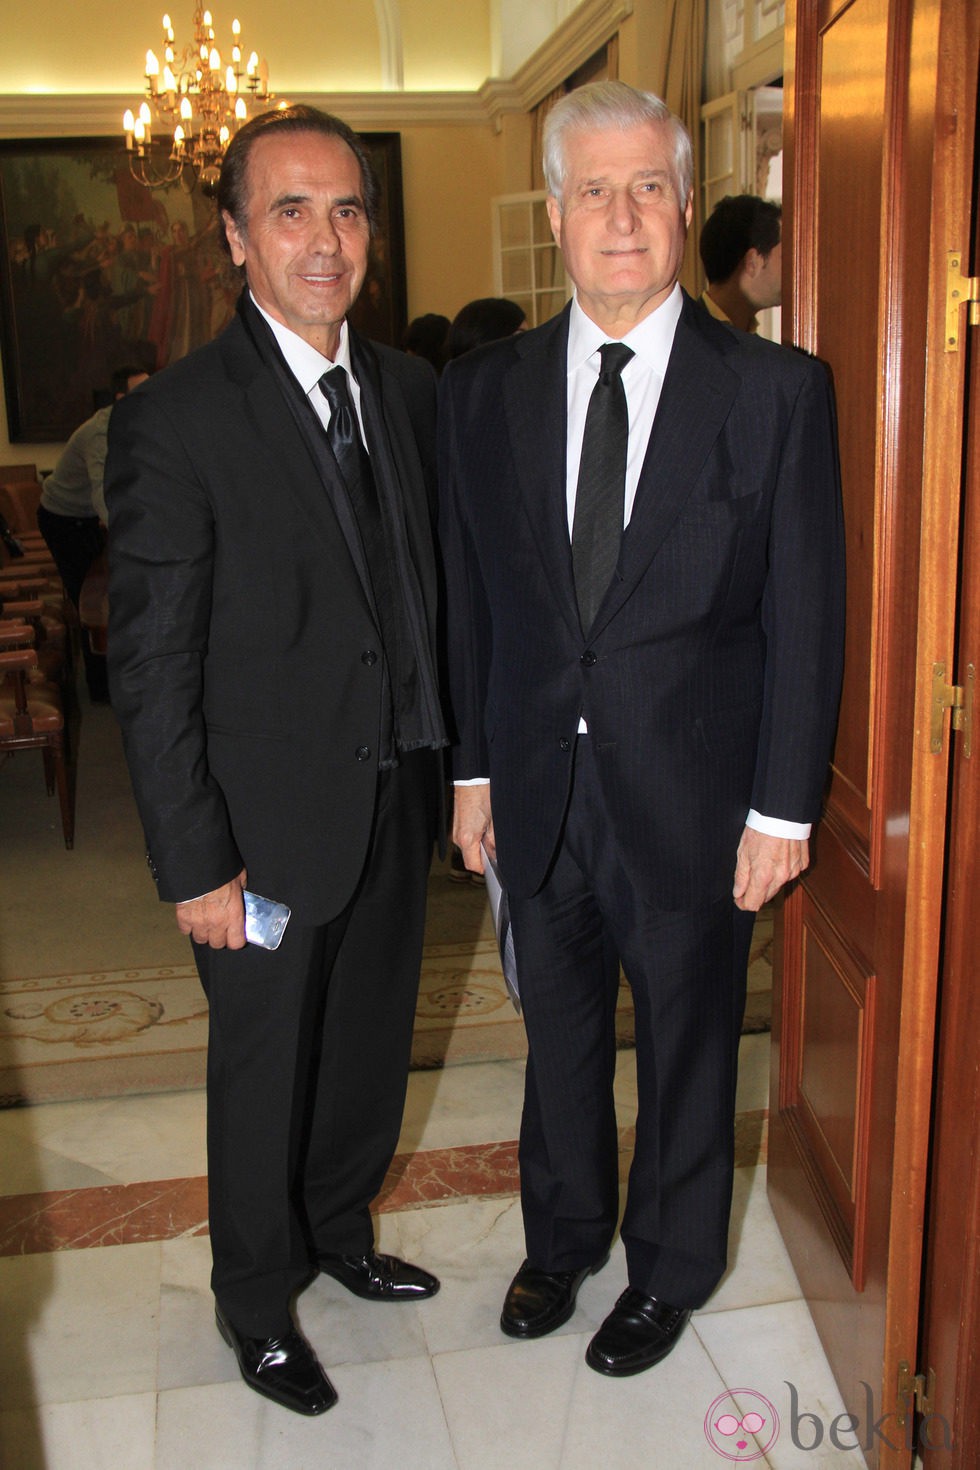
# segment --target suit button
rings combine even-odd
[[[363,745],[358,747],[355,753],[356,759],[360,762],[364,762],[369,759],[371,753],[369,747]]]
[[[364,665],[371,667],[377,662],[378,656],[374,650],[368,649],[361,653],[361,660]]]
[[[587,650],[581,657],[580,662],[587,667],[591,667],[595,665],[597,661],[597,656],[592,650]]]
[[[571,748],[571,743],[569,739],[563,736],[559,741],[560,750],[567,753]]]

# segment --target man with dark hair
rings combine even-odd
[[[446,339],[450,325],[449,318],[437,313],[427,313],[413,319],[409,324],[403,336],[401,346],[406,353],[423,358],[430,362],[438,376],[441,372],[446,362]]]
[[[109,420],[115,403],[149,376],[142,367],[124,365],[113,372],[111,383],[113,401],[100,409],[76,429],[70,437],[51,474],[44,481],[37,513],[38,527],[52,555],[70,601],[78,608],[84,579],[105,548],[106,507],[103,486]],[[92,649],[88,629],[83,627],[81,633],[86,682],[91,701],[102,704],[109,698],[105,657]]]
[[[291,1314],[291,1297],[318,1270],[369,1302],[414,1302],[434,1294],[440,1283],[426,1271],[376,1251],[369,1205],[380,1188],[400,1130],[419,977],[427,869],[439,823],[443,734],[435,673],[435,566],[430,524],[433,492],[435,379],[429,365],[359,338],[346,321],[365,277],[377,192],[364,149],[344,123],[309,107],[263,114],[236,134],[226,155],[218,197],[227,246],[246,283],[236,318],[218,339],[170,367],[129,400],[112,428],[108,470],[111,564],[110,679],[159,896],[176,903],[177,924],[190,937],[209,1005],[208,1110],[209,1213],[217,1323],[251,1388],[302,1414],[322,1414],[337,1396]],[[245,920],[246,888],[292,910],[278,948],[265,948]]]
[[[454,318],[447,334],[447,356],[451,360],[486,343],[510,336],[526,327],[526,313],[519,304],[507,298],[479,298],[464,305]]]
[[[528,1051],[519,1153],[526,1256],[505,1294],[500,1327],[513,1338],[540,1338],[571,1318],[582,1282],[605,1264],[619,1217],[619,1137],[614,1097],[615,1017],[621,964],[634,995],[638,1100],[634,1150],[621,1229],[629,1282],[589,1345],[585,1360],[598,1373],[624,1377],[665,1358],[725,1272],[733,1172],[736,1068],[753,914],[807,867],[809,826],[818,816],[836,715],[842,656],[842,524],[828,377],[821,363],[714,322],[677,284],[692,212],[692,149],[683,126],[658,98],[613,81],[571,91],[548,114],[544,134],[549,219],[576,294],[557,319],[450,362],[441,379],[440,462],[451,694],[456,725],[454,837],[472,871],[495,858],[509,901]]]
[[[725,196],[716,206],[702,228],[699,249],[707,284],[701,300],[711,315],[742,330],[754,332],[758,329],[757,312],[779,305],[781,300],[781,207],[776,203],[754,195]]]

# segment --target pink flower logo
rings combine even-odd
[[[709,1444],[715,1452],[732,1463],[745,1464],[762,1459],[775,1442],[779,1432],[779,1417],[774,1405],[762,1395],[751,1389],[740,1388],[720,1394],[709,1407],[704,1420],[704,1432]]]

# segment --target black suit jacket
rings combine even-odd
[[[237,317],[219,339],[179,362],[121,401],[113,412],[106,477],[110,522],[109,679],[161,899],[181,900],[215,889],[246,867],[250,888],[290,905],[303,923],[323,923],[345,907],[362,868],[375,805],[382,683],[379,631],[324,482],[275,378]],[[431,528],[435,489],[435,380],[428,365],[350,334],[374,475],[395,477],[434,642],[436,580]]]
[[[440,425],[441,529],[447,576],[451,691],[457,735],[456,778],[489,776],[499,861],[510,889],[527,896],[541,885],[560,836],[580,713],[587,719],[607,808],[626,864],[665,909],[688,908],[730,892],[736,848],[748,809],[801,823],[818,817],[842,678],[843,537],[833,412],[827,374],[820,362],[728,328],[685,298],[618,570],[587,638],[580,629],[574,590],[565,497],[567,311],[548,324],[457,360],[443,376]]]

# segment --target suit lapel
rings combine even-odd
[[[526,338],[514,338],[518,360],[504,379],[503,393],[509,431],[519,483],[531,527],[558,604],[573,629],[578,630],[578,613],[573,581],[566,494],[567,391],[567,353],[569,306],[556,318]]]
[[[283,400],[283,391],[270,370],[263,363],[241,322],[235,319],[220,340],[230,378],[238,384],[244,396],[246,421],[253,427],[262,452],[271,465],[268,484],[272,514],[277,491],[291,495],[299,505],[306,522],[325,545],[334,577],[345,577],[353,594],[361,599],[365,609],[373,616],[371,604],[336,512],[331,493],[324,484],[320,470],[299,429],[290,406]]]
[[[427,532],[429,513],[425,486],[412,469],[418,462],[418,450],[402,392],[383,367],[367,342],[351,330],[350,337],[352,365],[361,390],[361,407],[368,447],[379,492],[390,513],[404,516],[415,563],[423,558],[422,575],[423,586],[429,585],[428,577],[434,574],[434,560],[430,549],[432,536]]]
[[[594,632],[607,624],[632,594],[684,506],[729,413],[740,381],[692,323],[692,314],[698,309],[685,297],[684,309],[678,323],[661,395],[642,468],[630,523],[624,536],[619,577],[615,577],[598,614]]]

